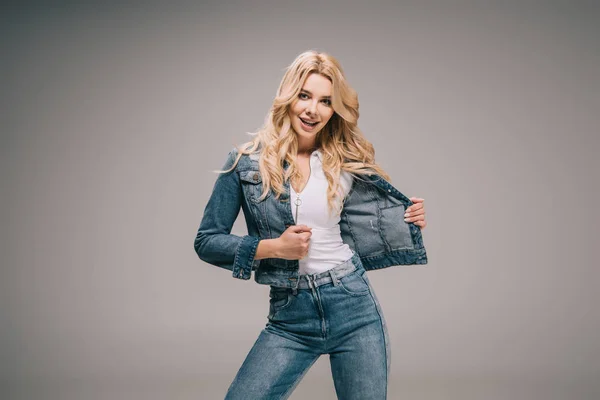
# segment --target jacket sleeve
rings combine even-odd
[[[250,279],[252,269],[256,269],[260,260],[254,260],[256,251],[260,238],[248,235],[238,236],[230,233],[233,225],[239,213],[243,198],[242,188],[238,174],[235,169],[227,173],[220,173],[213,187],[212,193],[204,210],[203,216],[194,243],[194,248],[200,259],[210,264],[232,271],[233,277],[246,280]],[[229,152],[226,163],[222,169],[229,169],[235,160],[237,150],[233,149]]]

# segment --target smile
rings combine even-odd
[[[317,122],[312,122],[312,123],[303,119],[299,117],[299,118],[303,124],[309,128],[311,128],[317,125],[318,124],[318,120]]]

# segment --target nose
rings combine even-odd
[[[311,115],[315,115],[316,114],[317,106],[316,101],[315,103],[314,101],[309,103],[306,109],[307,114]]]

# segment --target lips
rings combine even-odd
[[[300,120],[306,124],[311,126],[315,126],[318,122],[319,121],[313,121],[305,119],[299,117]]]

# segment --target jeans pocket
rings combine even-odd
[[[340,286],[344,291],[350,295],[355,296],[361,296],[369,294],[370,289],[368,284],[363,277],[365,270],[356,270],[351,273],[340,278],[339,279]]]
[[[291,303],[293,296],[290,289],[286,288],[280,288],[272,286],[271,287],[269,295],[270,297],[269,304],[270,302],[269,311],[269,317],[272,317],[275,313],[288,307]]]

